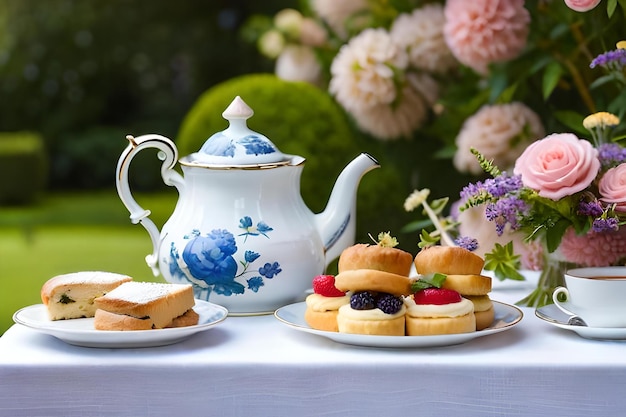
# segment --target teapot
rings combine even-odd
[[[119,158],[116,173],[116,184],[119,197],[130,213],[130,219],[133,224],[139,223],[148,231],[154,250],[145,259],[155,276],[162,275],[167,282],[191,284],[196,298],[225,306],[231,315],[247,315],[269,313],[284,305],[302,300],[315,275],[322,274],[330,262],[340,255],[341,251],[355,242],[356,192],[362,176],[380,164],[366,152],[359,155],[343,169],[336,181],[325,209],[316,215],[306,206],[300,195],[300,179],[306,158],[281,153],[267,137],[248,128],[247,121],[255,113],[240,97],[236,97],[222,114],[229,124],[225,130],[211,135],[199,151],[178,160],[178,151],[173,141],[161,135],[149,134],[137,137],[127,136],[129,143]],[[161,164],[161,176],[165,184],[177,188],[179,197],[172,214],[160,230],[149,217],[150,211],[141,207],[132,196],[129,181],[129,165],[139,151],[156,147]],[[178,161],[182,174],[174,168]]]

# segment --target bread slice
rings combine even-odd
[[[95,299],[104,295],[124,283],[133,280],[129,276],[110,272],[92,271],[83,271],[56,276],[50,279],[41,288],[41,299],[47,310],[50,320],[58,320],[88,317],[93,317],[96,310],[94,303]]]
[[[118,317],[107,314],[96,312],[94,323],[94,327],[99,330],[126,330],[159,329],[167,327],[178,317],[183,315],[195,305],[194,296],[191,285],[185,284],[175,284],[140,282],[134,282],[125,283],[102,297],[95,300],[96,307],[104,312],[126,317]]]
[[[152,321],[146,318],[137,318],[123,314],[118,314],[98,309],[95,314],[94,327],[97,330],[120,331],[152,330]],[[190,309],[182,315],[174,318],[172,322],[165,327],[167,328],[185,327],[198,324],[199,316],[193,309]]]

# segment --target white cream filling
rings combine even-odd
[[[388,314],[377,308],[372,309],[368,310],[355,310],[348,304],[339,307],[339,314],[347,318],[357,320],[389,320],[397,318],[405,315],[407,310],[404,304],[397,313],[393,314]]]
[[[404,301],[407,308],[407,314],[412,317],[430,317],[434,318],[439,317],[456,317],[463,316],[470,313],[473,313],[474,309],[474,305],[470,300],[463,298],[460,302],[440,305],[428,304],[416,304],[412,297],[406,297]]]
[[[350,294],[344,296],[338,297],[328,297],[313,293],[306,297],[306,305],[314,311],[320,312],[337,310],[343,305],[350,303]]]

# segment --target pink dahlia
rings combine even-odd
[[[390,33],[395,42],[407,50],[410,62],[413,67],[436,73],[444,73],[458,64],[445,42],[443,34],[443,28],[445,21],[443,6],[439,4],[428,4],[420,8],[416,8],[411,14],[403,13],[398,16],[390,29]]]
[[[512,102],[514,103],[489,105],[484,106],[476,113],[465,121],[460,132],[455,141],[457,148],[453,161],[456,169],[460,172],[467,172],[476,175],[484,172],[470,149],[474,148],[481,152],[488,160],[492,159],[497,166],[502,169],[507,169],[513,166],[516,160],[524,151],[529,144],[543,137],[545,133],[544,128],[538,115],[521,102]]]
[[[626,228],[622,228],[618,231],[604,232],[590,232],[584,235],[577,235],[573,229],[569,228],[564,235],[559,248],[561,255],[568,261],[583,266],[593,267],[614,265],[626,257]]]
[[[444,11],[446,19],[444,30],[444,35],[449,48],[460,62],[470,67],[480,74],[486,74],[488,65],[492,63],[510,60],[518,56],[524,47],[529,30],[530,14],[524,7],[524,0],[447,0]]]

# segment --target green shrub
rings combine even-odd
[[[7,205],[32,203],[40,196],[46,183],[46,179],[48,163],[43,141],[40,134],[29,132],[0,133],[0,204]]]
[[[310,209],[317,213],[323,210],[335,180],[343,168],[361,152],[368,152],[380,162],[382,167],[364,176],[359,187],[357,219],[357,241],[369,241],[367,235],[389,230],[398,231],[407,220],[402,215],[402,204],[407,194],[406,185],[394,164],[387,163],[380,143],[362,138],[351,126],[344,112],[327,93],[307,83],[283,81],[271,74],[252,74],[233,78],[208,90],[198,99],[184,119],[176,140],[181,156],[198,151],[206,140],[215,133],[224,130],[229,124],[221,115],[235,97],[239,96],[256,112],[248,121],[249,128],[267,136],[283,153],[301,155],[307,159],[301,181],[301,191],[303,199]]]

